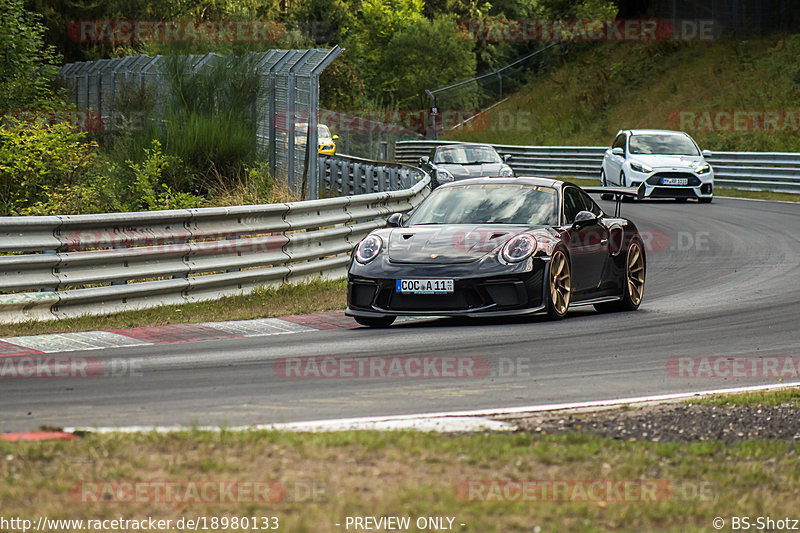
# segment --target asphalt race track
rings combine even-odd
[[[140,375],[86,379],[0,379],[0,431],[22,431],[44,426],[233,425],[520,406],[692,391],[779,382],[775,377],[677,377],[669,373],[667,363],[675,356],[800,356],[800,204],[716,198],[711,205],[667,201],[623,204],[621,212],[652,237],[643,306],[635,313],[597,314],[594,310],[572,311],[564,321],[551,322],[541,318],[488,322],[474,320],[430,319],[408,321],[384,330],[348,328],[285,335],[74,352],[70,354],[136,362]],[[280,377],[273,368],[275,358],[305,356],[455,356],[470,357],[481,377],[358,379],[354,378],[310,379]],[[604,209],[613,212],[613,203],[603,202]]]

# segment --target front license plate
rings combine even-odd
[[[454,292],[454,281],[451,279],[398,279],[396,282],[396,292],[400,293],[421,294],[446,294]]]
[[[686,178],[663,178],[662,180],[662,184],[665,185],[687,185],[688,183],[688,179]]]

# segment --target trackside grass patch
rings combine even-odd
[[[796,503],[800,485],[800,458],[792,439],[686,440],[677,443],[602,437],[577,424],[570,431],[442,434],[407,431],[374,432],[294,433],[270,431],[185,431],[172,433],[86,434],[72,441],[0,442],[0,499],[5,517],[65,519],[141,519],[149,517],[161,520],[217,520],[215,529],[223,528],[221,517],[227,517],[227,530],[244,531],[242,517],[274,518],[282,531],[337,532],[354,529],[355,518],[407,517],[411,524],[405,531],[429,531],[434,518],[452,520],[453,530],[489,532],[574,531],[578,532],[712,531],[715,517],[724,520],[729,531],[732,516],[790,518],[797,513]],[[797,406],[797,390],[728,396],[729,409],[754,405]],[[695,405],[691,403],[656,406],[652,412]],[[723,409],[721,399],[711,398],[703,408]],[[685,422],[688,426],[705,424],[694,417]],[[613,410],[616,415],[645,410]],[[427,529],[415,526],[421,518]]]

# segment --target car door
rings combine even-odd
[[[568,236],[565,240],[569,250],[572,268],[571,273],[573,280],[573,289],[576,299],[591,297],[592,293],[599,288],[602,273],[608,258],[608,230],[601,222],[601,218],[577,228],[572,227],[576,215],[581,211],[589,211],[599,216],[603,213],[589,196],[577,187],[568,185],[563,190],[563,218]]]
[[[613,148],[621,148],[625,154],[626,152],[626,143],[627,137],[625,133],[620,133],[615,139],[610,149],[606,151],[606,166],[605,170],[607,179],[610,184],[615,184],[620,185],[620,174],[625,160],[625,156],[620,156],[613,153]]]

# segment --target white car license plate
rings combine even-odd
[[[423,294],[446,294],[454,292],[454,280],[450,279],[398,279],[396,282],[396,292],[400,293]]]
[[[687,185],[688,183],[688,179],[686,178],[663,178],[662,180],[662,184],[665,185]]]

